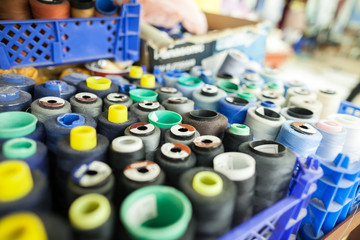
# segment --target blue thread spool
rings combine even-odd
[[[25,111],[29,108],[32,101],[32,97],[31,97],[30,93],[20,90],[14,87],[8,86],[6,87],[0,87],[0,112],[15,111]]]
[[[50,96],[58,97],[67,100],[69,100],[71,96],[75,94],[76,93],[76,89],[74,86],[70,85],[63,81],[57,80],[51,80],[47,81],[43,84],[36,85],[34,88],[34,99]]]
[[[202,79],[205,84],[215,84],[215,82],[214,73],[210,70],[200,66],[195,66],[191,69],[190,74],[195,77]]]
[[[111,80],[113,84],[120,86],[121,85],[125,84],[129,84],[130,82],[123,77],[119,75],[106,75],[105,77]]]
[[[185,72],[180,70],[168,70],[164,75],[164,82],[166,87],[175,87],[176,84],[181,77],[185,77],[189,75]]]
[[[281,79],[279,70],[273,68],[265,67],[261,73],[260,71],[260,76],[264,79],[265,83],[271,82],[275,82],[283,84],[283,80]]]
[[[183,93],[183,96],[188,98],[190,99],[192,98],[192,94],[195,90],[200,89],[201,89],[204,84],[202,80],[200,78],[190,77],[183,77],[179,79],[175,86],[179,91]]]
[[[33,90],[35,85],[35,80],[31,78],[25,76],[21,74],[15,73],[7,73],[5,74],[0,74],[0,87],[6,86],[10,86],[15,87],[19,89],[27,92],[31,94],[33,94]]]
[[[229,96],[227,97],[221,98],[218,103],[218,112],[226,116],[229,120],[229,124],[236,123],[244,123],[249,105],[249,101],[245,99],[238,97]]]
[[[129,94],[130,91],[135,89],[138,87],[134,84],[121,84],[119,87],[120,92],[122,93]]]
[[[154,67],[153,73],[154,77],[155,75],[156,81],[157,82],[162,85],[166,84],[163,82],[165,81],[160,68],[156,66],[157,67]]]
[[[200,109],[210,110],[213,111],[217,111],[218,107],[218,103],[220,99],[227,96],[227,93],[223,90],[215,86],[206,84],[201,89],[197,90],[192,93],[192,97],[195,103],[195,106]]]
[[[70,85],[77,86],[81,81],[85,81],[88,77],[91,77],[87,74],[74,72],[75,73],[73,73],[63,76],[61,80],[62,80],[68,84]]]
[[[96,10],[103,15],[110,16],[116,13],[118,9],[119,8],[115,5],[114,5],[113,1],[109,0],[97,0],[95,3]]]

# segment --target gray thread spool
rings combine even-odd
[[[56,97],[44,97],[34,101],[31,105],[31,113],[37,117],[40,122],[44,122],[45,121],[52,116],[64,113],[71,113],[71,106],[69,102],[60,98]]]
[[[312,111],[305,108],[295,107],[286,107],[281,110],[280,114],[285,117],[286,120],[290,120],[297,121],[314,124],[318,122],[319,118],[316,116],[314,116],[314,114]]]
[[[191,147],[192,152],[196,155],[197,161],[197,166],[209,167],[213,167],[213,161],[214,157],[224,152],[224,147],[220,138],[210,135],[204,135],[196,138],[195,138]]]
[[[103,111],[106,111],[111,105],[120,104],[125,106],[128,108],[133,104],[133,100],[127,95],[122,93],[110,93],[104,98],[103,103],[104,101],[103,107]]]
[[[277,106],[281,107],[283,106],[285,102],[285,98],[277,92],[272,90],[264,90],[259,94],[257,95],[258,99],[262,101],[270,101],[274,102]]]
[[[238,77],[243,73],[244,73],[247,62],[249,61],[247,56],[243,53],[237,50],[232,50],[230,51],[229,51],[226,57],[218,71],[218,73],[225,73],[234,76]]]
[[[183,95],[182,93],[175,88],[171,87],[162,87],[156,90],[156,91],[158,94],[158,101],[161,102],[165,101],[166,100],[171,97],[182,97]]]
[[[196,138],[200,136],[199,132],[192,126],[187,124],[179,124],[173,126],[165,132],[165,142],[174,142],[181,143],[186,145],[190,145],[193,141]]]
[[[290,98],[294,96],[298,96],[305,97],[308,99],[312,99],[314,100],[317,98],[316,93],[311,91],[308,89],[301,87],[292,87],[288,89],[287,88],[286,96],[286,100],[284,106],[289,106],[290,102]]]
[[[130,107],[130,111],[138,117],[140,122],[148,122],[148,114],[153,111],[161,110],[165,110],[165,108],[157,101],[149,101],[145,100],[147,101],[138,102],[134,104]]]
[[[176,112],[180,114],[182,114],[194,110],[194,101],[191,100],[185,97],[171,97],[166,100],[162,102],[162,104],[165,108],[165,109]]]
[[[87,92],[80,92],[82,93],[78,93],[70,98],[70,102],[74,113],[78,113],[90,116],[94,118],[97,118],[102,112],[102,107],[103,103],[101,98],[97,97],[95,94]]]
[[[211,85],[205,84],[202,89],[197,90],[192,93],[192,97],[195,103],[196,107],[207,110],[216,111],[217,111],[218,101],[222,98],[227,96],[227,93],[223,90],[213,85]]]

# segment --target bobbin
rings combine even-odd
[[[257,85],[253,83],[249,83],[242,85],[242,90],[248,92],[252,93],[253,95],[258,96],[260,93],[261,95],[261,88]]]
[[[215,78],[216,82],[223,81],[223,80],[232,82],[233,83],[239,85],[240,83],[240,81],[238,77],[228,74],[224,73],[217,73],[215,76]]]
[[[218,71],[218,73],[225,73],[230,75],[239,77],[242,73],[244,73],[246,65],[247,64],[249,60],[247,56],[242,52],[238,50],[232,49],[233,50],[229,50],[223,62]]]
[[[35,80],[18,73],[7,73],[3,74],[0,74],[0,87],[11,86],[23,91],[33,94],[33,90],[35,85]]]
[[[154,111],[161,110],[165,110],[165,108],[157,101],[150,101],[147,100],[139,102],[133,104],[130,108],[130,110],[133,114],[137,116],[140,122],[147,122],[149,113]]]
[[[23,91],[11,86],[2,86],[4,87],[0,87],[0,112],[13,111],[25,111],[29,108],[32,101],[32,98],[30,93]]]
[[[121,93],[109,93],[104,99],[103,111],[106,111],[112,105],[116,104],[120,104],[126,106],[128,109],[133,104],[133,100],[129,98],[129,96],[125,94]]]
[[[223,80],[221,80],[223,81],[218,81],[217,83],[217,87],[223,90],[224,91],[228,94],[236,93],[238,92],[240,87],[239,86],[238,84],[228,81]]]
[[[88,75],[88,74],[76,72],[73,72],[67,75],[64,75],[61,80],[71,85],[76,86],[80,83],[78,82],[84,81],[91,76]],[[72,2],[74,2],[73,0]]]
[[[88,92],[92,93],[96,95],[100,98],[104,98],[107,94],[111,93],[115,93],[119,92],[119,87],[111,82],[111,80],[106,78],[102,77],[93,76],[88,78],[84,81],[81,81],[77,86],[77,91],[80,92]]]
[[[169,130],[166,131],[165,136],[165,142],[176,142],[181,143],[186,145],[190,145],[196,137],[200,136],[200,135],[193,126],[186,124],[180,124],[172,126]]]
[[[181,70],[174,69],[172,70],[167,70],[164,74],[164,82],[166,87],[175,87],[176,83],[178,82],[179,78],[188,76],[189,75],[185,72]]]
[[[318,117],[320,116],[323,105],[320,101],[306,97],[298,96],[292,96],[294,97],[290,97],[288,106],[294,106],[304,108],[310,110],[314,113],[314,117]]]
[[[228,118],[230,124],[235,123],[243,123],[245,119],[247,112],[247,110],[250,105],[248,100],[239,97],[231,96],[226,96],[228,97],[221,98],[218,103],[218,112],[222,114]]]
[[[276,92],[280,94],[280,95],[284,95],[285,89],[283,85],[276,82],[270,82],[266,83],[263,89],[264,90],[271,90]]]
[[[251,130],[248,126],[241,124],[232,124],[231,123],[230,128],[226,129],[222,142],[223,142],[224,150],[226,152],[232,152],[237,151],[238,148],[242,143],[253,140],[253,135]]]
[[[274,102],[277,106],[282,107],[285,102],[285,98],[282,95],[277,92],[273,90],[264,90],[259,94],[258,93],[257,98],[262,101],[267,100]]]
[[[63,113],[70,113],[71,111],[71,106],[69,102],[63,99],[56,97],[44,97],[34,101],[31,105],[31,113],[35,115],[38,119],[40,122],[44,122],[49,118],[54,115],[57,115]]]
[[[210,84],[214,84],[215,82],[214,75],[212,71],[203,67],[199,66],[193,66],[190,71],[190,75],[194,76],[195,77],[200,78],[205,82],[203,83]]]
[[[305,108],[295,107],[286,107],[281,110],[281,115],[285,117],[287,120],[300,121],[309,123],[314,124],[319,120],[317,116],[314,116],[314,113],[310,110]]]
[[[142,70],[141,66],[131,66],[129,73],[128,72],[125,76],[124,74],[124,78],[128,80],[130,83],[134,83],[136,81],[140,81],[141,77],[143,74],[143,68]]]
[[[158,94],[158,101],[162,103],[164,101],[171,97],[181,97],[183,96],[182,93],[175,88],[171,87],[162,87],[155,90]]]
[[[227,95],[226,92],[213,85],[211,85],[205,84],[202,88],[202,89],[197,90],[192,93],[192,98],[195,103],[196,107],[200,108],[201,109],[208,110],[217,111],[218,106],[218,102],[219,100]]]
[[[34,99],[36,99],[49,96],[53,96],[61,98],[67,100],[76,93],[76,89],[74,86],[70,85],[63,81],[57,80],[49,80],[44,83],[35,85],[34,90]]]
[[[196,155],[197,161],[197,166],[209,167],[213,167],[213,158],[219,154],[224,152],[224,147],[220,138],[210,135],[203,135],[194,139],[193,144],[191,144],[191,148],[195,155]]]
[[[240,80],[240,85],[244,85],[249,84],[251,83],[256,85],[262,88],[264,84],[264,80],[261,78],[259,74],[255,73],[245,73],[241,79]]]
[[[165,109],[176,112],[180,114],[194,110],[194,101],[191,100],[186,97],[171,97],[166,100],[163,101],[162,104],[163,105]]]
[[[286,97],[285,105],[283,106],[289,106],[290,102],[290,98],[294,96],[300,96],[305,98],[308,99],[316,100],[317,97],[315,92],[309,90],[309,89],[302,87],[292,87],[287,90]]]
[[[321,119],[327,118],[329,115],[337,113],[340,105],[341,99],[341,95],[337,91],[330,89],[319,89],[317,93],[317,100],[321,102],[323,107],[322,108],[320,116]]]
[[[265,83],[270,82],[275,82],[282,83],[282,80],[280,75],[280,71],[278,69],[269,67],[264,67],[260,73],[260,76],[264,79]]]
[[[87,115],[91,117],[96,118],[101,114],[102,110],[103,103],[102,99],[93,93],[87,92],[80,92],[70,98],[70,102],[72,107],[73,112],[82,114]]]
[[[180,77],[175,85],[175,89],[176,87],[181,93],[182,91],[183,96],[188,98],[189,100],[190,98],[191,100],[193,91],[198,90],[196,89],[201,89],[204,84],[204,83],[200,78],[190,77]]]
[[[137,88],[149,89],[150,90],[155,90],[161,87],[162,85],[156,82],[155,76],[152,74],[143,74],[140,80],[135,82],[135,83],[137,86]]]

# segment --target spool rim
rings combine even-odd
[[[188,87],[196,87],[200,85],[203,81],[199,78],[193,77],[184,76],[186,77],[183,77],[179,78],[178,83],[181,85]]]
[[[37,149],[37,144],[34,140],[26,138],[15,138],[5,142],[2,148],[4,156],[9,159],[25,159],[32,156],[36,153]]]
[[[107,90],[111,87],[111,83],[112,83],[110,79],[103,77],[90,77],[86,79],[86,83],[87,87],[96,90]]]
[[[35,131],[37,122],[38,121],[36,117],[32,114],[24,112],[18,111],[14,111],[12,112],[6,112],[0,113],[0,120],[1,124],[0,129],[0,138],[11,138],[22,137],[27,135]]]
[[[175,112],[167,110],[157,110],[159,111],[154,111],[149,113],[148,115],[148,119],[150,123],[160,128],[170,128],[173,126],[181,123],[182,119],[181,115]]]
[[[154,91],[146,89],[134,89],[129,91],[129,95],[132,100],[140,102],[143,101],[147,100],[150,101],[157,101],[158,93],[157,93]]]
[[[217,86],[221,89],[228,93],[235,93],[239,91],[239,86],[236,84],[232,82],[226,80],[222,80],[218,82]]]
[[[65,113],[60,115],[56,118],[56,120],[58,125],[62,127],[69,128],[73,128],[79,126],[81,126],[85,124],[85,117],[80,114],[74,113]]]
[[[230,132],[235,134],[238,135],[249,135],[250,133],[250,128],[246,125],[242,124],[238,124],[234,123],[236,124],[231,124],[229,130]]]
[[[223,188],[223,181],[221,177],[217,174],[215,172],[207,171],[200,171],[193,177],[192,186],[193,188],[197,193],[207,197],[213,197],[218,195],[222,192]]]

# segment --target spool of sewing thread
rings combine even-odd
[[[135,89],[129,91],[129,95],[132,100],[136,102],[147,101],[157,101],[157,97],[158,95],[155,91],[144,89]]]
[[[224,147],[221,140],[218,137],[210,135],[204,135],[198,137],[194,139],[193,144],[191,144],[191,148],[193,152],[196,156],[197,162],[197,166],[209,167],[213,167],[213,161],[214,157],[224,152]]]
[[[223,98],[223,97],[227,96],[227,93],[221,89],[215,86],[206,84],[201,89],[197,90],[192,93],[192,98],[195,103],[195,106],[201,109],[209,110],[213,111],[217,111],[217,108],[219,99]]]
[[[269,82],[267,83],[266,83],[263,89],[264,90],[271,90],[276,92],[280,94],[280,95],[284,95],[285,90],[283,85],[279,83],[275,82]]]
[[[313,126],[319,120],[317,116],[314,116],[314,113],[311,111],[305,108],[293,107],[288,107],[281,109],[281,110],[280,114],[285,117],[286,120],[290,120],[303,122],[312,124]]]
[[[155,152],[160,143],[161,132],[159,128],[150,123],[144,122],[138,122],[140,123],[135,123],[125,129],[125,133],[124,131],[125,136],[135,136],[140,138],[143,142],[145,149],[145,159],[149,160],[153,160]]]
[[[217,86],[220,90],[221,89],[227,93],[227,94],[231,94],[236,93],[238,92],[240,88],[239,85],[229,81],[219,81],[217,82]]]
[[[31,13],[29,4],[28,0],[12,1],[14,0],[5,0],[1,2],[3,3],[0,7],[0,20],[22,20],[31,19]]]
[[[110,240],[113,236],[113,232],[115,224],[115,216],[113,212],[112,206],[107,198],[100,194],[93,193],[83,195],[75,200],[71,205],[69,209],[69,218],[74,234],[75,238],[81,240],[95,239],[99,239]]]
[[[337,91],[329,89],[319,89],[317,93],[317,100],[321,102],[323,107],[320,116],[321,119],[327,118],[329,115],[337,113],[342,99],[341,100],[341,95]]]
[[[190,99],[192,98],[192,94],[195,90],[200,89],[201,89],[204,84],[204,83],[200,78],[190,77],[181,77],[175,85],[175,89],[176,87],[181,93],[182,91],[183,96],[188,98]]]
[[[247,154],[243,153],[235,152],[229,152],[220,154],[213,159],[214,170],[223,174],[236,184],[237,193],[235,203],[235,208],[233,216],[232,226],[236,226],[240,224],[248,219],[252,216],[253,208],[253,204],[252,199],[254,195],[255,191],[255,159],[251,156]]]
[[[216,83],[220,82],[221,81],[229,81],[237,85],[241,84],[240,83],[240,79],[238,77],[230,75],[231,74],[221,73],[217,73],[215,76]]]
[[[249,92],[240,90],[241,91],[237,93],[237,97],[239,97],[248,101],[250,102],[248,103],[256,103],[257,101],[257,99],[255,95]]]
[[[307,87],[305,83],[301,80],[288,80],[290,81],[286,81],[284,85],[285,91],[285,97],[287,94],[287,92],[289,88],[294,88],[292,87],[307,89]]]
[[[129,96],[125,94],[121,93],[109,93],[104,99],[103,111],[105,111],[112,105],[118,104],[126,106],[128,109],[133,104],[133,100],[129,98]]]
[[[299,96],[303,97],[307,99],[316,100],[317,97],[315,92],[311,91],[308,89],[301,87],[292,87],[287,90],[286,97],[285,106],[289,106],[290,102],[290,98],[294,96]]]
[[[111,80],[113,84],[118,85],[118,86],[126,84],[130,84],[131,83],[122,76],[118,75],[106,75],[105,78],[107,78]]]
[[[95,9],[94,6],[94,2],[91,0],[73,0],[69,3],[71,3],[71,16],[74,18],[89,18],[94,16]]]
[[[103,77],[89,77],[84,81],[80,82],[77,86],[78,93],[79,92],[88,92],[92,93],[96,95],[100,98],[103,98],[110,93],[115,93],[119,92],[119,87],[111,82],[111,80]]]
[[[132,84],[121,84],[119,87],[121,93],[128,94],[129,96],[129,92],[132,90],[134,90],[138,87],[136,85]]]
[[[50,210],[47,181],[44,175],[39,171],[30,171],[29,167],[25,162],[18,160],[8,160],[0,163],[0,218],[12,212],[19,211],[45,212]]]
[[[256,73],[245,73],[241,79],[240,81],[240,85],[244,85],[252,83],[255,84],[261,88],[263,88],[264,84],[264,80],[260,77],[260,75]]]
[[[165,136],[165,142],[174,142],[181,143],[186,145],[190,145],[194,140],[196,138],[200,136],[200,135],[193,126],[186,124],[179,124],[173,126],[168,130],[166,131]]]
[[[252,107],[248,109],[245,121],[245,125],[246,125],[251,129],[253,133],[254,139],[258,139],[275,140],[276,137],[282,125],[286,120],[283,116],[272,110],[268,108],[260,107]]]
[[[99,17],[110,16],[116,16],[117,14],[118,8],[114,3],[113,1],[105,0],[97,0],[95,3],[96,13],[95,11],[95,16]]]
[[[271,90],[264,90],[260,93],[262,94],[257,95],[257,98],[262,101],[270,101],[274,102],[277,106],[281,107],[283,106],[285,102],[285,98],[281,95],[275,91]]]
[[[243,53],[237,50],[230,50],[227,55],[225,59],[220,67],[218,71],[218,73],[223,73],[238,77],[245,72],[246,64],[247,64],[249,60],[247,56]]]
[[[161,168],[165,173],[166,177],[166,183],[173,186],[178,186],[180,176],[187,170],[193,168],[196,164],[196,156],[187,145],[179,143],[165,143],[156,151],[155,158],[155,162],[158,163]]]
[[[40,122],[44,122],[52,116],[64,113],[70,113],[71,111],[71,106],[69,102],[63,99],[56,97],[44,97],[34,101],[31,105],[31,113],[37,117],[37,118]]]
[[[4,74],[0,74],[0,87],[10,86],[18,88],[20,90],[33,94],[33,90],[35,85],[35,80],[18,73],[6,73]]]
[[[322,134],[322,139],[320,144],[316,152],[316,156],[320,158],[325,161],[333,161],[337,155],[341,152],[346,141],[346,130],[341,124],[331,120],[320,120],[315,126],[318,131]]]
[[[281,107],[277,106],[274,102],[267,100],[259,102],[258,101],[257,107],[262,107],[270,109],[278,113],[280,113],[281,109]]]
[[[166,100],[171,97],[181,97],[183,96],[181,92],[179,92],[176,88],[170,87],[162,87],[158,89],[156,89],[156,93],[158,93],[158,101],[161,102],[165,101]]]
[[[210,70],[200,66],[193,66],[190,71],[190,75],[192,75],[194,77],[202,79],[202,81],[206,84],[214,84],[215,82],[215,80],[213,72]]]
[[[304,108],[309,110],[313,112],[314,114],[314,116],[319,117],[320,114],[322,109],[322,103],[319,101],[314,99],[310,99],[306,97],[298,96],[294,96],[289,99],[289,102],[288,106],[294,106]]]
[[[291,180],[296,159],[296,155],[292,151],[282,144],[271,140],[258,140],[256,141],[246,142],[240,145],[238,151],[245,153],[253,157],[256,162],[256,178],[255,195],[253,199],[254,209],[253,213],[255,214],[272,205],[284,197],[288,194],[289,185]]]
[[[0,112],[15,111],[25,111],[29,108],[32,101],[32,99],[31,94],[30,94],[26,92],[10,86],[6,86],[8,87],[0,87]]]
[[[141,81],[140,80],[143,74],[143,69],[139,66],[131,66],[129,73],[124,76],[126,80],[127,79],[130,83],[133,83],[137,81]]]
[[[93,162],[84,163],[77,166],[73,169],[72,173],[69,177],[67,181],[66,193],[67,201],[67,206],[70,206],[73,201],[79,197],[89,193],[93,193],[100,194],[104,196],[110,201],[112,201],[114,193],[114,189],[115,179],[111,169],[106,163],[98,161],[91,161]]]
[[[182,114],[183,122],[184,124],[188,124],[194,127],[200,134],[201,135],[213,135],[222,138],[223,134],[227,127],[228,123],[228,119],[222,114],[214,111],[206,110],[195,110],[184,114]]]
[[[283,84],[283,81],[280,75],[280,71],[278,69],[267,67],[263,68],[263,71],[260,72],[260,76],[264,79],[265,83],[272,82],[276,82],[282,84]]]
[[[230,124],[235,123],[243,123],[245,120],[247,112],[247,110],[249,106],[249,101],[240,97],[228,96],[229,97],[224,97],[219,100],[218,105],[218,112],[226,116],[227,117]]]
[[[125,105],[111,105],[108,111],[102,113],[98,118],[98,123],[97,128],[98,132],[108,138],[109,141],[111,141],[117,137],[124,135],[124,132],[127,127],[137,122],[138,122],[138,117],[131,113],[128,114],[128,111]]]
[[[158,110],[160,111],[156,111],[149,113],[148,117],[148,121],[152,124],[160,128],[161,132],[160,144],[164,142],[164,137],[166,130],[177,124],[181,124],[182,120],[182,116],[179,114],[175,112],[166,110]]]
[[[86,79],[90,77],[88,74],[81,73],[75,72],[71,73],[67,75],[64,75],[61,80],[65,82],[70,85],[75,86],[77,86],[80,82],[85,81],[86,81]]]
[[[197,222],[196,233],[196,239],[214,239],[226,233],[231,227],[231,225],[235,203],[236,192],[236,188],[235,184],[222,174],[210,168],[198,167],[187,171],[180,177],[179,187],[182,192],[189,198],[192,204],[195,218]]]
[[[194,110],[194,101],[191,100],[186,97],[171,97],[163,101],[162,104],[166,110],[168,110],[176,112],[180,114],[181,114]]]
[[[45,132],[46,130],[46,144],[48,148],[52,153],[56,153],[56,145],[58,140],[65,136],[69,135],[71,131],[74,127],[81,126],[90,126],[96,128],[97,124],[95,120],[89,116],[75,113],[63,113],[65,114],[56,115],[51,117],[44,122]]]
[[[31,7],[31,11],[34,18],[37,19],[58,19],[69,18],[70,16],[70,5],[68,1],[66,0],[30,0],[29,2]]]
[[[91,117],[95,119],[102,113],[103,102],[101,98],[100,98],[94,94],[89,92],[80,92],[82,93],[78,93],[70,98],[70,102],[71,104],[72,110],[74,113],[83,114]]]
[[[185,77],[190,76],[185,72],[180,70],[176,70],[177,69],[173,70],[167,70],[165,74],[164,75],[164,82],[166,87],[175,87],[176,84],[181,77]]]
[[[150,90],[155,90],[161,87],[161,85],[160,84],[156,82],[155,76],[151,74],[143,74],[140,80],[140,81],[135,82],[137,86],[137,88],[149,89]]]
[[[34,99],[43,98],[43,97],[52,96],[61,98],[67,100],[76,93],[76,89],[74,86],[70,85],[63,81],[55,80],[49,80],[42,84],[35,85],[34,90]]]
[[[239,145],[245,142],[254,140],[253,139],[253,135],[251,130],[248,126],[241,124],[232,124],[231,123],[230,128],[226,129],[222,142],[223,142],[224,150],[226,152],[233,152],[238,150]]]
[[[125,198],[120,209],[120,218],[127,232],[132,239],[154,240],[183,239],[193,239],[193,228],[191,223],[192,213],[192,208],[191,203],[183,193],[171,187],[165,186],[148,186],[137,190]]]
[[[288,120],[282,126],[277,136],[276,141],[281,143],[299,155],[306,157],[312,154],[315,154],[319,146],[322,139],[322,136],[320,132],[316,130],[313,126],[308,123],[303,122],[299,122]]]
[[[259,96],[257,95],[261,94],[261,88],[257,85],[253,83],[247,83],[249,84],[242,85],[242,90],[248,92],[249,92],[255,95],[255,96]]]
[[[154,111],[161,110],[165,110],[165,108],[157,101],[149,101],[145,100],[145,101],[134,103],[130,108],[131,113],[132,113],[138,118],[140,122],[147,122],[149,113]]]
[[[2,147],[2,153],[0,156],[0,161],[3,161],[7,159],[15,159],[22,160],[27,163],[29,167],[32,171],[37,170],[41,172],[44,176],[48,176],[48,165],[47,150],[46,146],[42,143],[31,139],[25,138],[15,138],[5,142]]]

